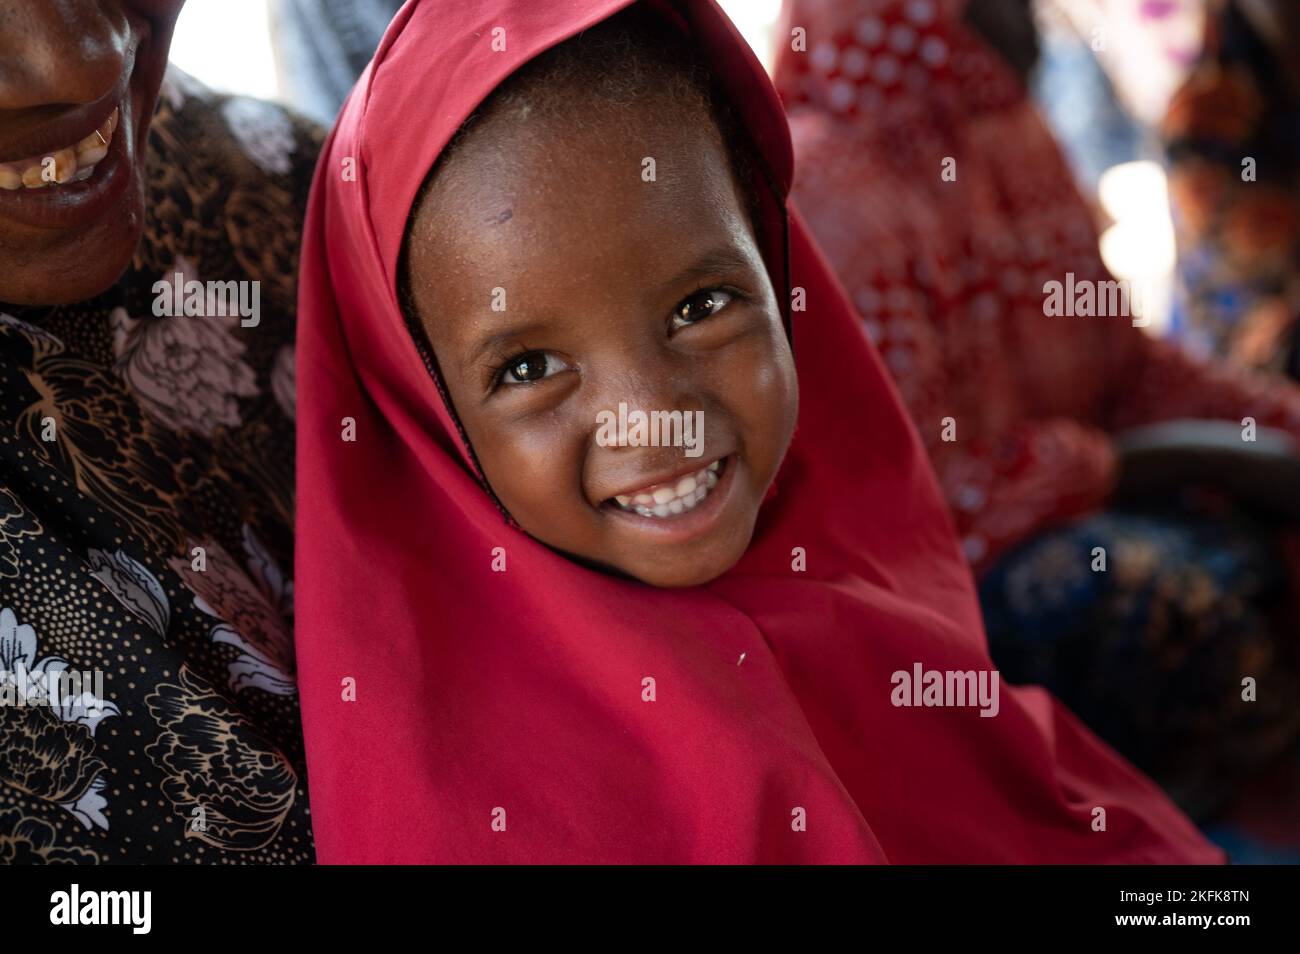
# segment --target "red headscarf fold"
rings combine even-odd
[[[796,218],[790,225],[790,281],[806,291],[807,311],[793,315],[802,404],[798,433],[747,554],[734,569],[704,588],[665,591],[581,568],[505,523],[474,473],[471,458],[397,305],[397,264],[409,212],[427,172],[460,123],[501,81],[537,54],[627,6],[629,1],[411,3],[397,16],[339,119],[314,184],[303,257],[299,344],[297,646],[315,839],[322,862],[643,862],[1212,861],[1219,857],[1165,798],[1040,691],[1002,689],[997,717],[983,719],[975,708],[897,708],[890,704],[895,670],[990,670],[971,582],[915,434],[830,272]],[[761,227],[777,235],[791,167],[788,133],[773,89],[745,44],[711,0],[673,0],[686,41],[701,45],[765,155],[778,195]],[[1106,832],[1093,831],[1094,807],[1106,808]],[[491,49],[496,27],[505,28],[506,53]],[[341,439],[344,417],[355,420],[355,442]],[[506,572],[492,570],[495,547],[505,550]],[[794,547],[806,554],[806,570],[792,569]]]

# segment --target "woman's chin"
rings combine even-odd
[[[57,306],[91,299],[113,286],[130,265],[143,229],[142,197],[137,189],[123,196],[111,215],[107,215],[80,232],[53,231],[0,237],[0,257],[15,265],[0,273],[0,301],[15,305]]]

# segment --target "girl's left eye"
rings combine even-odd
[[[735,297],[732,293],[719,289],[707,289],[696,293],[683,300],[673,311],[673,328],[679,328],[693,324],[716,314],[728,305]]]
[[[496,384],[519,385],[534,383],[550,376],[564,369],[563,363],[554,356],[547,353],[534,351],[521,354],[512,359],[498,369]]]

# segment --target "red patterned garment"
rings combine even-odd
[[[957,522],[967,555],[979,570],[1038,530],[1098,507],[1112,490],[1117,465],[1112,436],[1117,430],[1177,418],[1253,419],[1300,436],[1300,391],[1275,379],[1198,362],[1170,344],[1152,338],[1125,317],[1050,317],[1045,314],[1045,282],[1112,281],[1099,257],[1095,225],[1056,144],[1019,80],[994,50],[962,22],[965,0],[790,0],[775,77],[789,111],[798,159],[794,198],[852,298],[917,424]]]

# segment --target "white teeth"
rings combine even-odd
[[[682,502],[686,510],[692,509],[708,494],[708,487],[702,484],[689,496],[683,498]]]
[[[679,515],[692,509],[699,504],[718,483],[723,461],[719,459],[701,470],[680,479],[674,484],[659,487],[648,493],[637,493],[629,495],[616,495],[613,499],[617,506],[624,510],[646,517],[662,518]]]
[[[118,107],[98,129],[72,146],[54,151],[49,154],[15,162],[0,163],[0,189],[12,191],[24,188],[37,189],[73,182],[86,181],[93,173],[97,164],[105,158],[121,117]],[[46,168],[51,170],[52,181],[47,177]]]

